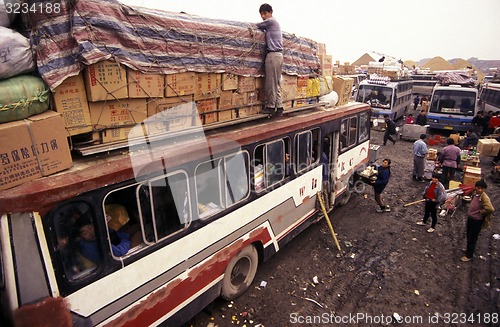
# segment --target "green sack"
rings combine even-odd
[[[0,81],[0,123],[4,123],[12,121],[21,120],[48,110],[50,98],[50,92],[49,88],[41,78],[28,75],[21,75]]]

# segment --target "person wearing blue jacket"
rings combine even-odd
[[[377,168],[377,178],[375,181],[371,181],[374,189],[374,194],[375,200],[379,207],[376,211],[379,212],[390,212],[391,210],[389,205],[385,205],[381,197],[381,194],[385,188],[389,181],[391,173],[390,166],[391,160],[387,158],[382,161],[382,165]]]
[[[432,222],[431,227],[426,231],[430,233],[434,232],[437,222],[437,211],[439,206],[445,202],[447,196],[445,188],[443,184],[439,182],[440,175],[433,173],[431,182],[425,188],[422,196],[425,200],[425,207],[424,216],[422,221],[417,222],[417,225],[425,226],[430,215],[432,218]]]

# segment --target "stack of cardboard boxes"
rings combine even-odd
[[[203,73],[185,72],[165,75],[155,74],[146,74],[130,69],[111,61],[103,61],[90,66],[83,70],[82,74],[68,78],[56,89],[54,95],[55,109],[63,115],[67,132],[71,136],[92,132],[94,141],[103,143],[124,140],[142,133],[155,134],[184,129],[194,126],[246,117],[258,114],[262,108],[263,86],[263,78],[236,75],[227,73]],[[282,95],[285,109],[302,106],[320,95],[320,78],[313,78],[282,75]],[[143,123],[141,128],[132,128],[139,123]]]
[[[0,190],[7,189],[44,176],[48,176],[71,167],[72,161],[67,139],[67,134],[64,128],[64,123],[61,115],[53,111],[46,111],[46,112],[21,120],[0,124],[0,155],[1,159],[0,174]]]

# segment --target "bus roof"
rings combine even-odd
[[[133,151],[121,151],[104,155],[75,158],[73,167],[60,173],[27,182],[16,187],[0,191],[0,203],[1,213],[5,213],[48,210],[55,204],[61,201],[98,188],[135,178],[133,165],[141,165],[140,177],[169,168],[175,167],[187,162],[204,160],[207,153],[211,155],[233,150],[235,145],[245,145],[310,127],[351,114],[363,111],[369,111],[369,105],[358,103],[350,103],[346,106],[315,109],[289,114],[279,119],[261,120],[248,122],[243,124],[224,128],[206,133],[206,139],[200,137],[169,142],[163,142],[161,146]],[[166,152],[169,158],[164,158]]]

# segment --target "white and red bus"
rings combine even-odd
[[[348,185],[352,174],[367,163],[370,138],[370,106],[360,103],[352,103],[342,107],[322,108],[288,114],[280,118],[254,121],[160,141],[136,142],[128,151],[76,158],[71,169],[0,192],[0,295],[3,314],[18,326],[35,326],[57,321],[59,326],[175,326],[187,321],[216,298],[235,299],[250,287],[258,267],[309,225],[321,218],[317,205],[318,192],[328,193],[330,207],[336,202],[347,202],[350,192]]]

